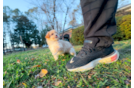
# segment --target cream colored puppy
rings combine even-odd
[[[72,55],[76,56],[76,53],[73,47],[68,41],[60,40],[59,41],[59,36],[57,32],[54,30],[52,30],[48,32],[47,33],[45,37],[50,50],[52,52],[52,56],[53,55],[55,60],[59,59],[58,58],[58,55],[64,55],[66,53],[70,53]]]

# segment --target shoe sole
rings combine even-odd
[[[103,63],[107,64],[112,63],[117,61],[119,57],[119,52],[115,50],[114,52],[109,55],[105,57],[96,59],[85,65],[74,69],[68,69],[68,71],[79,72],[79,71],[83,72],[89,70],[93,68],[98,64],[100,63],[105,64]]]

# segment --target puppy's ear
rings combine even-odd
[[[45,37],[46,38],[50,38],[50,33],[48,31]]]

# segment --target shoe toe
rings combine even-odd
[[[69,63],[70,61],[66,64],[66,68],[69,69],[73,68],[72,67],[72,64]]]

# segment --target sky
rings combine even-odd
[[[29,2],[33,1],[31,0],[32,1],[28,0],[3,0],[3,6],[8,6],[12,9],[18,8],[20,11],[24,12],[33,7],[35,6]],[[131,3],[131,0],[122,0],[124,3],[123,5],[127,5],[127,4]],[[120,0],[118,0],[120,1],[122,1]]]
[[[29,1],[31,0],[3,0],[3,6],[8,6],[12,9],[18,8],[20,11],[24,12],[33,7],[35,6],[31,4],[30,3]]]
[[[31,8],[36,7],[34,5],[29,2],[32,2],[32,0],[3,0],[3,6],[8,6],[13,10],[17,8],[22,12],[23,12],[23,13],[27,11]],[[123,6],[127,5],[131,3],[131,0],[119,0],[118,5],[119,3],[118,8],[119,8]],[[124,2],[120,4],[120,1]],[[78,4],[79,2],[81,0],[78,0]]]

